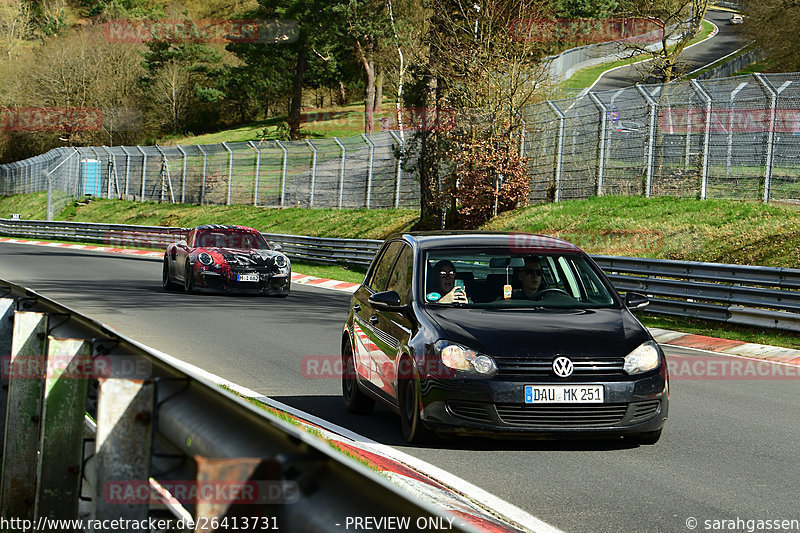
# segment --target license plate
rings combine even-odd
[[[526,385],[524,389],[524,400],[526,404],[551,403],[604,403],[604,390],[603,385]]]
[[[257,273],[251,273],[249,274],[238,274],[237,277],[237,281],[244,282],[258,282],[259,280],[259,274]]]

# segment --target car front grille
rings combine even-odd
[[[459,401],[448,401],[446,405],[448,410],[453,416],[467,420],[484,423],[488,423],[493,422],[490,411],[491,405],[482,403]]]
[[[524,427],[598,427],[615,425],[622,421],[626,414],[628,408],[627,404],[577,405],[534,405],[497,404],[496,409],[501,420],[508,425]]]
[[[510,375],[541,376],[550,376],[554,375],[552,367],[552,358],[545,359],[523,358],[505,358],[495,357],[499,374]],[[621,358],[605,360],[572,360],[574,368],[573,375],[597,377],[626,375],[623,369],[624,362]]]

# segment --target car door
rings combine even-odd
[[[397,399],[397,392],[396,388],[399,357],[402,353],[403,346],[407,346],[412,332],[412,323],[405,312],[397,311],[375,310],[378,317],[377,323],[375,327],[377,336],[382,341],[376,345],[381,349],[372,352],[373,362],[373,367],[378,375],[375,381],[380,383],[384,393],[393,398]],[[404,244],[395,263],[384,290],[397,292],[400,297],[401,305],[410,304],[413,270],[413,253],[410,245]]]
[[[391,272],[404,243],[400,241],[392,241],[384,246],[362,285],[355,293],[352,301],[353,309],[353,348],[356,366],[356,372],[378,391],[384,389],[379,373],[375,368],[375,361],[382,359],[374,355],[382,349],[378,346],[382,342],[379,333],[378,323],[380,318],[376,310],[374,310],[368,300],[371,295],[385,290]]]

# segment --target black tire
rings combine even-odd
[[[163,261],[162,276],[162,288],[167,291],[171,291],[175,289],[175,285],[172,281],[170,277],[169,268],[168,258],[166,256]]]
[[[342,395],[344,404],[348,412],[355,414],[367,414],[371,412],[375,406],[375,402],[361,391],[357,382],[354,357],[352,349],[348,341],[345,347],[342,357],[343,366],[342,371]]]
[[[184,292],[189,293],[193,292],[194,288],[194,283],[193,272],[192,267],[189,261],[187,260],[185,265],[184,278]]]
[[[420,398],[418,382],[412,375],[399,380],[399,396],[401,423],[401,428],[404,441],[411,444],[420,444],[429,440],[431,433],[424,425],[421,419],[420,406]]]
[[[634,437],[635,442],[640,445],[652,445],[656,444],[659,440],[662,433],[662,429],[660,429],[655,431],[647,432],[639,434]]]

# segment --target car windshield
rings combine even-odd
[[[204,231],[199,231],[195,239],[195,247],[214,248],[247,249],[259,249],[268,250],[269,246],[261,234],[256,232],[241,230],[208,230]]]
[[[523,254],[507,249],[490,250],[464,249],[449,249],[426,252],[423,279],[419,280],[424,288],[423,300],[427,305],[503,309],[534,308],[591,309],[618,306],[600,273],[579,253],[543,254]]]

